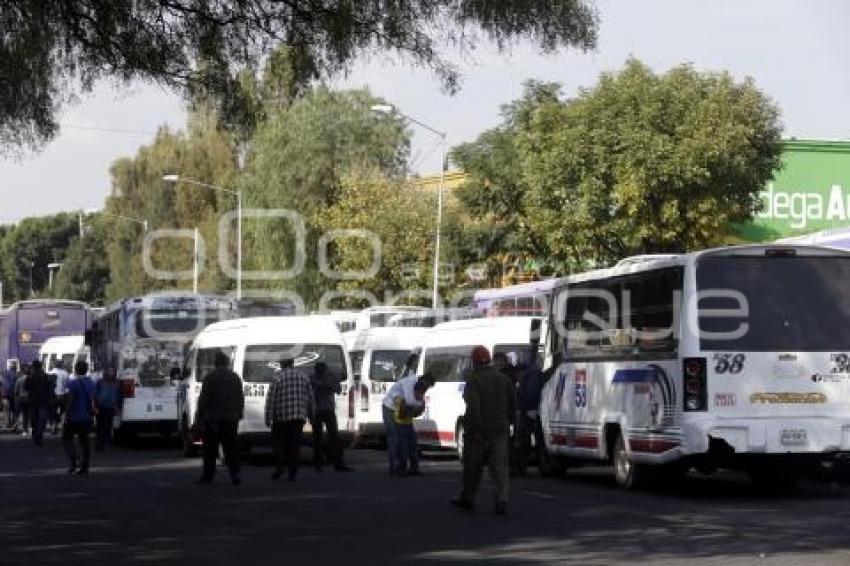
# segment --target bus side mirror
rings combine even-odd
[[[84,333],[84,345],[89,346],[93,345],[93,330],[86,330]]]

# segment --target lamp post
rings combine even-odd
[[[54,273],[62,268],[63,264],[62,262],[55,262],[49,263],[47,265],[49,272],[49,289],[52,294],[53,289]]]
[[[96,210],[89,210],[85,212],[92,213],[96,213],[102,215],[116,218],[141,225],[146,233],[148,229],[148,221],[145,219],[140,219],[121,215],[109,212],[102,211]],[[81,235],[82,233],[82,213],[80,214],[81,224]]]
[[[433,276],[433,289],[432,308],[437,309],[439,302],[439,276],[440,254],[443,195],[446,166],[447,144],[447,133],[432,127],[412,117],[397,110],[394,106],[385,104],[378,104],[370,106],[373,112],[387,115],[391,115],[395,114],[421,127],[437,137],[441,140],[441,158],[439,188],[438,189],[436,231]]]
[[[163,176],[163,181],[176,184],[180,182],[191,184],[212,190],[237,196],[237,291],[236,289],[237,300],[241,300],[242,296],[242,193],[240,189],[236,191],[201,182],[194,179],[185,177],[175,174],[168,174]]]

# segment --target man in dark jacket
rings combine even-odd
[[[40,361],[36,360],[32,362],[30,375],[24,385],[28,396],[29,404],[29,418],[32,430],[32,436],[34,443],[38,446],[42,446],[44,430],[46,426],[47,414],[51,391],[51,382],[44,372]]]
[[[198,483],[211,484],[215,476],[216,460],[220,444],[224,453],[225,462],[229,468],[232,485],[241,485],[241,475],[239,459],[237,430],[239,421],[243,418],[244,406],[244,398],[241,378],[230,369],[230,359],[224,352],[218,351],[214,358],[214,370],[204,376],[201,392],[199,396],[195,422],[203,431],[203,473]]]
[[[476,346],[472,352],[472,372],[465,385],[463,395],[466,406],[463,422],[465,430],[463,464],[463,487],[459,497],[451,501],[454,506],[466,510],[472,510],[482,474],[484,465],[488,466],[496,484],[495,510],[498,515],[507,513],[508,487],[509,432],[517,410],[516,392],[510,378],[492,367],[489,351],[484,346]]]
[[[313,462],[317,471],[321,471],[325,455],[331,461],[336,471],[351,471],[351,467],[345,466],[343,458],[343,448],[339,438],[335,396],[341,392],[340,378],[322,361],[318,361],[315,365],[311,377],[311,384],[315,401],[315,409],[311,425],[313,437]]]

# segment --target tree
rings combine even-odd
[[[701,73],[684,64],[658,76],[637,60],[630,60],[619,74],[604,73],[596,87],[582,91],[574,100],[546,102],[534,111],[529,121],[520,130],[518,141],[526,190],[525,209],[528,224],[559,260],[580,258],[605,262],[635,253],[678,252],[721,244],[732,223],[748,221],[759,206],[758,193],[780,165],[781,129],[778,109],[750,80],[736,81],[727,73]]]
[[[11,0],[0,3],[0,126],[0,144],[5,148],[36,147],[57,133],[56,111],[79,90],[88,91],[100,78],[153,81],[183,91],[199,84],[226,96],[244,68],[253,71],[275,45],[289,46],[294,76],[320,78],[345,70],[356,57],[380,51],[398,54],[433,70],[448,89],[459,86],[459,71],[440,52],[439,47],[447,43],[467,53],[485,36],[503,51],[520,38],[532,41],[545,51],[572,46],[587,50],[595,45],[597,22],[595,10],[584,0],[528,0],[504,2],[481,0],[443,0],[328,2],[316,0],[248,0],[237,2],[201,2],[193,0],[66,0],[58,3],[40,0]]]
[[[106,289],[110,279],[109,263],[106,248],[106,228],[103,221],[92,218],[87,223],[85,234],[83,238],[78,237],[73,239],[66,253],[62,268],[56,276],[53,296],[61,298],[77,300],[96,305],[104,305]]]
[[[48,263],[63,263],[68,248],[73,238],[78,236],[78,219],[76,214],[62,213],[55,215],[24,219],[7,232],[2,241],[3,271],[2,275],[4,302],[30,298],[30,274],[32,271],[32,289],[34,294],[47,293],[49,274]]]
[[[543,241],[530,230],[524,207],[527,186],[522,173],[520,152],[517,144],[518,132],[527,122],[540,105],[556,101],[560,88],[558,84],[527,81],[522,98],[501,107],[502,124],[479,135],[475,141],[459,145],[451,151],[452,160],[467,174],[467,181],[454,192],[467,219],[462,228],[455,233],[455,244],[465,263],[486,262],[490,264],[491,275],[495,275],[506,258],[534,255],[545,256],[547,252]]]
[[[382,301],[386,293],[426,289],[429,285],[433,252],[433,195],[401,181],[388,178],[378,170],[355,171],[343,177],[339,199],[324,212],[324,227],[329,230],[364,230],[375,236],[380,243],[380,260],[377,272],[373,276],[340,282],[341,288],[369,291]],[[376,251],[363,237],[335,239],[333,243],[330,267],[339,272],[370,271]]]
[[[318,239],[326,228],[325,210],[341,198],[344,176],[354,168],[378,170],[391,179],[404,177],[409,149],[409,132],[400,118],[373,115],[370,106],[382,102],[365,90],[336,92],[320,86],[299,98],[289,108],[280,108],[268,117],[258,128],[243,180],[246,207],[273,210],[289,210],[298,214],[305,226],[305,266],[298,276],[288,280],[264,280],[257,285],[267,288],[284,288],[297,292],[307,304],[314,306],[324,291],[335,287],[335,283],[322,276],[316,263]],[[277,271],[294,266],[296,240],[291,221],[286,219],[258,219],[245,221],[245,270]]]

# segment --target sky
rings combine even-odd
[[[797,0],[714,0],[708,3],[695,0],[596,0],[601,20],[598,47],[589,53],[571,50],[545,56],[526,43],[515,47],[509,54],[499,54],[490,45],[482,45],[468,61],[447,50],[446,55],[461,65],[464,75],[463,90],[452,97],[443,92],[433,74],[380,56],[356,63],[345,77],[335,78],[333,85],[340,88],[367,86],[402,112],[448,134],[449,146],[474,139],[480,132],[499,124],[499,106],[520,96],[523,82],[531,78],[562,83],[565,96],[574,95],[580,87],[592,87],[601,72],[619,70],[629,56],[637,57],[659,73],[686,61],[701,70],[728,70],[737,77],[753,76],[758,87],[780,106],[786,137],[834,139],[850,139],[850,68],[847,64],[850,42],[846,27],[850,17],[850,3],[840,0],[801,2]],[[155,85],[138,84],[117,90],[106,82],[75,105],[64,109],[60,121],[64,126],[60,135],[40,152],[17,159],[0,159],[0,189],[3,199],[0,222],[68,210],[100,209],[110,189],[109,165],[116,159],[134,155],[139,146],[150,142],[156,129],[164,124],[179,130],[186,123],[183,100]],[[410,167],[421,175],[439,171],[440,146],[432,134],[415,127]]]

